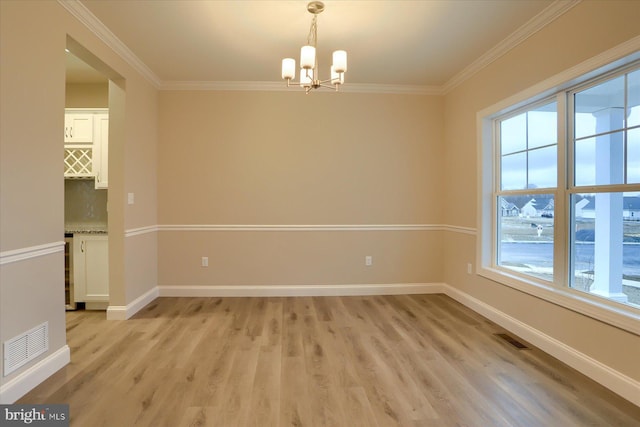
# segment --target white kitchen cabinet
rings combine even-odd
[[[74,298],[76,302],[109,302],[109,273],[108,250],[108,236],[101,234],[74,234],[73,241],[73,258]]]
[[[94,136],[94,116],[92,113],[69,111],[71,110],[65,110],[65,116],[64,139],[65,143],[80,144],[92,143]]]
[[[108,109],[65,109],[65,141],[64,178],[95,178],[95,189],[108,189],[108,138],[109,120]]]
[[[95,130],[95,135],[93,151],[93,169],[95,177],[95,189],[104,189],[108,188],[108,141],[109,119],[108,114],[105,113],[95,114],[94,122]]]

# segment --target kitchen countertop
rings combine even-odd
[[[107,229],[106,225],[100,224],[65,224],[65,235],[82,234],[107,234]]]
[[[80,229],[76,229],[70,230],[66,229],[65,232],[65,236],[68,235],[72,236],[74,234],[108,234],[107,230],[94,230]]]

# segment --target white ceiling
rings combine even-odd
[[[343,49],[348,51],[348,71],[345,77],[346,84],[418,87],[442,87],[484,58],[507,40],[516,41],[535,31],[534,21],[539,26],[560,10],[564,12],[574,1],[534,0],[483,0],[369,1],[325,0],[325,12],[318,16],[318,57],[320,78],[327,78],[332,50]],[[141,62],[149,77],[161,86],[185,82],[222,82],[239,84],[249,82],[280,82],[281,58],[288,57],[299,59],[299,49],[306,42],[312,15],[306,11],[307,0],[274,1],[108,0],[81,0],[80,6],[84,14],[105,28],[110,40],[125,47]]]

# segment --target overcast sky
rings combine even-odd
[[[556,113],[547,111],[528,112],[529,159],[528,168],[529,188],[556,187],[556,166],[557,146],[548,144],[555,144],[557,136]],[[502,181],[503,189],[526,189],[527,158],[525,154],[516,152],[526,149],[526,115],[522,114],[502,122],[502,154],[516,153],[502,158]],[[576,141],[575,163],[576,185],[591,185],[596,184],[595,166],[596,154],[595,138],[588,137],[596,133],[596,119],[592,113],[578,113],[576,119],[576,135],[582,135],[583,139]],[[640,183],[640,128],[627,131],[627,152],[626,161],[627,183]],[[611,143],[618,144],[622,153],[623,145],[623,133],[619,132],[600,138],[608,138]],[[628,122],[631,127],[634,122],[640,124],[640,105],[632,108]],[[623,169],[623,161],[621,157],[615,169],[620,173]],[[614,178],[614,183],[622,183],[622,174],[619,179]],[[545,147],[532,150],[536,147]]]

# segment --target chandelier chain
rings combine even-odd
[[[309,32],[307,40],[307,44],[314,47],[317,47],[317,15],[314,15],[312,21]]]

